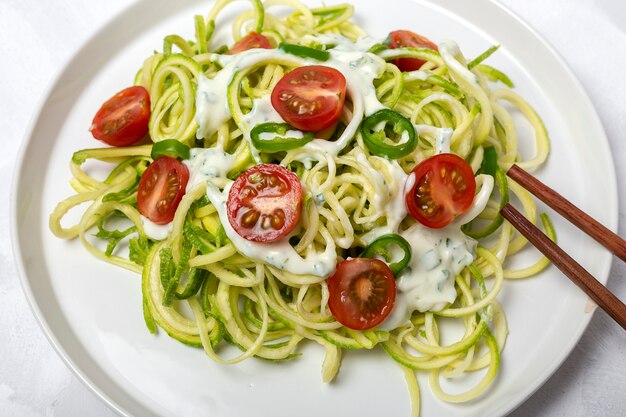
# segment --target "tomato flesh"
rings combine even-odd
[[[339,120],[344,106],[346,94],[346,80],[342,73],[333,68],[318,65],[299,67],[288,73],[277,83],[272,92],[271,99],[272,106],[288,124],[300,130],[317,132],[331,126]]]
[[[105,102],[94,116],[90,130],[92,134],[95,138],[113,146],[127,146],[135,144],[144,138],[148,132],[148,125],[150,117],[150,98],[146,88],[139,86],[134,86],[125,89],[119,92]]]
[[[390,33],[390,42],[389,47],[392,49],[407,47],[432,49],[433,50],[438,51],[437,45],[428,39],[411,31],[405,30],[398,30]],[[423,60],[415,58],[400,58],[393,61],[394,64],[402,71],[413,71],[418,70],[427,62]]]
[[[266,49],[272,49],[271,45],[268,39],[263,35],[259,34],[255,32],[251,32],[243,38],[234,45],[228,52],[229,56],[235,54],[251,49],[259,48]]]
[[[172,157],[164,156],[158,158],[151,164],[147,168],[142,175],[139,183],[137,195],[137,203],[140,213],[151,221],[157,224],[166,224],[172,221],[177,208],[185,192],[189,177],[189,172],[187,167],[183,163]]]
[[[300,218],[302,197],[302,186],[297,176],[286,168],[275,164],[261,164],[248,169],[237,178],[230,189],[227,204],[227,213],[229,222],[233,228],[239,235],[248,240],[258,242],[272,242],[284,237],[294,229]]]
[[[410,214],[419,222],[430,228],[443,228],[452,222],[456,216],[465,212],[471,207],[476,189],[474,174],[470,165],[463,159],[456,155],[447,153],[433,156],[420,163],[413,171],[415,181],[413,186],[405,196],[405,203]]]
[[[394,304],[396,295],[396,286],[393,274],[389,267],[382,260],[366,258],[350,258],[339,263],[334,274],[328,278],[327,283],[330,295],[328,305],[334,317],[343,325],[354,330],[364,330],[372,328],[381,323],[390,313]]]

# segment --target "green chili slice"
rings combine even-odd
[[[412,253],[410,244],[401,236],[397,234],[386,234],[379,237],[372,242],[370,244],[361,255],[362,257],[371,258],[378,256],[382,256],[388,264],[395,277],[398,277],[401,272],[407,267],[411,259],[411,255]],[[391,263],[392,259],[392,254],[388,248],[391,244],[397,246],[404,252],[402,259],[397,262]]]
[[[496,169],[498,168],[497,157],[497,153],[494,147],[488,147],[484,149],[483,161],[482,161],[478,174],[486,174],[494,177],[495,179],[496,173]]]
[[[311,58],[320,61],[327,61],[330,57],[330,53],[327,51],[312,48],[299,45],[281,42],[278,47],[285,52],[299,57],[307,58]]]
[[[186,145],[175,139],[167,139],[154,143],[152,148],[151,155],[152,159],[155,160],[160,157],[167,156],[183,160],[184,159],[190,159],[190,148]]]
[[[367,117],[363,122],[361,126],[361,131],[364,142],[370,151],[377,156],[386,157],[390,159],[399,159],[411,153],[416,147],[418,141],[414,126],[407,118],[395,111],[388,109],[382,109]],[[407,137],[405,141],[394,143],[387,139],[388,125],[393,129],[393,133],[403,138],[406,132]]]
[[[250,135],[251,140],[254,147],[263,152],[273,153],[277,152],[286,151],[300,147],[313,140],[314,136],[312,132],[305,132],[303,138],[284,137],[289,130],[298,130],[285,123],[270,123],[263,123],[256,126],[251,130]],[[276,134],[272,139],[262,139],[261,136],[264,133]]]

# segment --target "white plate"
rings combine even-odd
[[[319,375],[323,350],[309,344],[300,359],[278,365],[252,359],[235,366],[220,366],[207,359],[201,350],[187,347],[164,335],[152,336],[146,330],[142,318],[139,276],[95,260],[76,242],[59,241],[48,231],[48,216],[57,202],[70,195],[68,161],[74,150],[97,145],[86,131],[92,116],[106,97],[130,84],[143,59],[154,49],[160,49],[163,36],[174,33],[193,38],[193,14],[206,14],[210,5],[200,1],[148,0],[136,3],[103,28],[70,60],[43,101],[24,144],[13,190],[13,241],[25,292],[47,336],[65,361],[92,389],[121,414],[143,416],[230,416],[409,415],[410,399],[399,367],[381,352],[347,352],[337,382],[324,386]],[[371,35],[382,38],[392,29],[411,28],[435,40],[456,39],[467,57],[473,57],[496,42],[503,46],[489,63],[505,71],[516,83],[518,92],[528,99],[543,118],[553,141],[549,163],[537,175],[613,230],[617,222],[615,178],[607,141],[597,116],[581,86],[553,50],[523,23],[493,1],[437,0],[436,4],[425,1],[390,0],[357,2],[356,19]],[[449,405],[434,399],[422,374],[422,416],[501,416],[516,407],[546,380],[570,352],[589,322],[590,314],[585,312],[586,297],[553,267],[532,280],[506,283],[500,296],[511,328],[498,379],[486,394],[469,404]],[[559,218],[554,218],[561,245],[602,281],[606,281],[610,264],[609,254]],[[522,139],[529,139],[529,132],[521,123]]]

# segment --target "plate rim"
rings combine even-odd
[[[113,399],[87,375],[67,352],[51,328],[40,307],[35,300],[30,280],[27,276],[21,245],[21,239],[18,228],[19,204],[18,192],[22,186],[19,173],[23,170],[27,155],[26,151],[32,139],[35,128],[44,111],[44,107],[71,63],[103,33],[107,32],[121,17],[147,4],[150,0],[134,0],[113,14],[71,52],[69,56],[60,64],[41,94],[28,122],[18,151],[16,163],[12,171],[9,218],[11,247],[20,283],[28,304],[39,326],[59,357],[79,380],[114,412],[125,417],[132,417],[131,413]],[[561,54],[536,30],[524,19],[498,0],[480,0],[499,9],[523,27],[526,32],[537,40],[542,46],[559,63],[559,70],[568,76],[568,81],[574,85],[578,94],[589,111],[586,116],[593,119],[593,123],[601,134],[603,163],[608,164],[607,168],[612,174],[605,185],[609,190],[610,203],[606,227],[615,232],[618,228],[619,204],[615,163],[611,154],[611,145],[600,117],[586,89]],[[540,382],[527,391],[515,401],[498,409],[498,413],[504,416],[510,413],[525,402],[549,380],[571,354],[589,325],[595,311],[583,317],[559,359],[552,362],[537,378]],[[604,283],[608,282],[612,259],[608,252],[602,264],[603,270],[598,280]],[[408,0],[417,3],[424,2],[449,11],[446,5],[439,4],[434,0]]]

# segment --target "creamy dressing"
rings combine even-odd
[[[141,216],[141,220],[144,232],[149,238],[159,241],[167,238],[173,227],[173,223],[171,222],[163,225],[155,223],[143,216]]]
[[[190,178],[187,185],[186,191],[192,190],[199,184],[206,184],[207,188],[206,195],[216,209],[221,223],[227,236],[238,251],[253,260],[261,261],[294,274],[308,274],[325,277],[334,272],[336,264],[336,248],[332,239],[327,239],[325,252],[316,253],[308,253],[304,258],[297,253],[289,243],[289,236],[272,243],[260,243],[248,241],[237,234],[230,224],[226,211],[226,203],[232,182],[224,179],[234,164],[236,158],[219,148],[193,148],[190,153],[190,159],[184,161],[190,172]],[[164,233],[158,240],[165,238],[172,227],[172,223],[158,227],[145,223],[146,233]],[[216,179],[228,182],[222,192],[211,182]]]
[[[417,124],[413,124],[414,127],[418,136],[429,136],[434,138],[435,144],[435,154],[444,153],[450,153],[450,143],[451,137],[453,133],[453,129],[449,128],[441,128],[433,126],[427,125]]]
[[[317,138],[303,147],[311,151],[324,151],[336,156],[354,137],[364,116],[385,108],[377,98],[373,80],[381,76],[384,71],[385,61],[381,58],[365,51],[373,44],[373,40],[365,37],[355,44],[338,35],[324,35],[316,38],[317,41],[335,44],[335,48],[328,51],[330,55],[329,61],[321,62],[313,59],[297,57],[278,49],[251,49],[235,55],[224,55],[212,54],[211,60],[219,63],[222,67],[212,80],[200,73],[196,96],[196,112],[195,119],[198,125],[197,138],[207,138],[232,117],[228,108],[227,92],[229,84],[238,71],[266,62],[277,61],[296,66],[315,65],[323,65],[337,69],[345,76],[347,84],[347,92],[353,104],[352,118],[341,136],[333,142]],[[255,126],[248,121],[257,121],[257,118],[268,117],[267,121],[282,122],[282,118],[269,108],[269,97],[263,101],[257,102],[257,111],[249,118],[244,118],[245,126],[240,126],[246,138],[249,142],[249,130]]]
[[[279,114],[274,108],[271,103],[271,95],[269,94],[260,98],[254,99],[251,111],[244,116],[244,121],[247,126],[253,127],[259,124],[271,122],[278,123],[284,123],[284,121]]]
[[[207,138],[217,131],[220,126],[232,117],[228,106],[227,93],[227,87],[230,80],[228,77],[230,74],[220,72],[213,79],[209,79],[202,72],[198,76],[198,83],[196,93],[196,109],[195,120],[198,127],[196,134],[197,139]]]
[[[334,272],[337,260],[336,249],[333,239],[327,239],[325,252],[309,252],[304,258],[297,253],[289,243],[289,235],[273,243],[261,243],[248,241],[237,234],[230,224],[227,216],[226,205],[228,193],[233,183],[230,183],[221,191],[208,180],[207,185],[207,196],[217,210],[222,225],[228,237],[239,252],[252,259],[265,262],[275,267],[297,275],[308,274],[323,277],[327,276]]]
[[[451,153],[450,146],[450,142],[453,131],[451,128],[440,128],[437,133],[435,137],[435,154],[447,153]]]
[[[455,278],[463,269],[474,261],[477,242],[460,231],[462,225],[470,221],[484,210],[494,185],[493,177],[479,174],[477,181],[482,187],[476,195],[471,208],[449,225],[440,229],[430,229],[418,223],[399,233],[410,243],[412,250],[412,257],[408,266],[396,281],[397,290],[395,304],[390,314],[378,328],[385,330],[391,330],[407,322],[414,311],[439,311],[456,299]],[[410,181],[414,181],[412,175]]]
[[[387,171],[391,181],[385,180],[385,185],[383,189],[381,206],[380,210],[386,219],[386,225],[372,230],[361,237],[364,243],[369,244],[381,235],[392,233],[396,233],[400,224],[407,214],[407,211],[404,199],[405,194],[412,185],[409,180],[414,175],[407,175],[397,162],[378,157],[371,157]],[[372,171],[379,172],[377,168],[371,167]]]
[[[408,321],[413,311],[438,311],[456,299],[457,294],[454,285],[455,278],[463,268],[473,262],[476,246],[476,241],[464,235],[459,228],[431,229],[417,223],[400,234],[410,243],[412,250],[412,257],[409,265],[396,281],[397,290],[396,301],[391,313],[379,328],[386,330],[391,330]]]
[[[189,169],[190,177],[186,189],[187,192],[193,189],[199,184],[204,184],[209,178],[226,177],[229,170],[233,167],[235,160],[235,156],[227,153],[220,147],[212,148],[192,148],[190,151],[190,159],[182,161]]]

